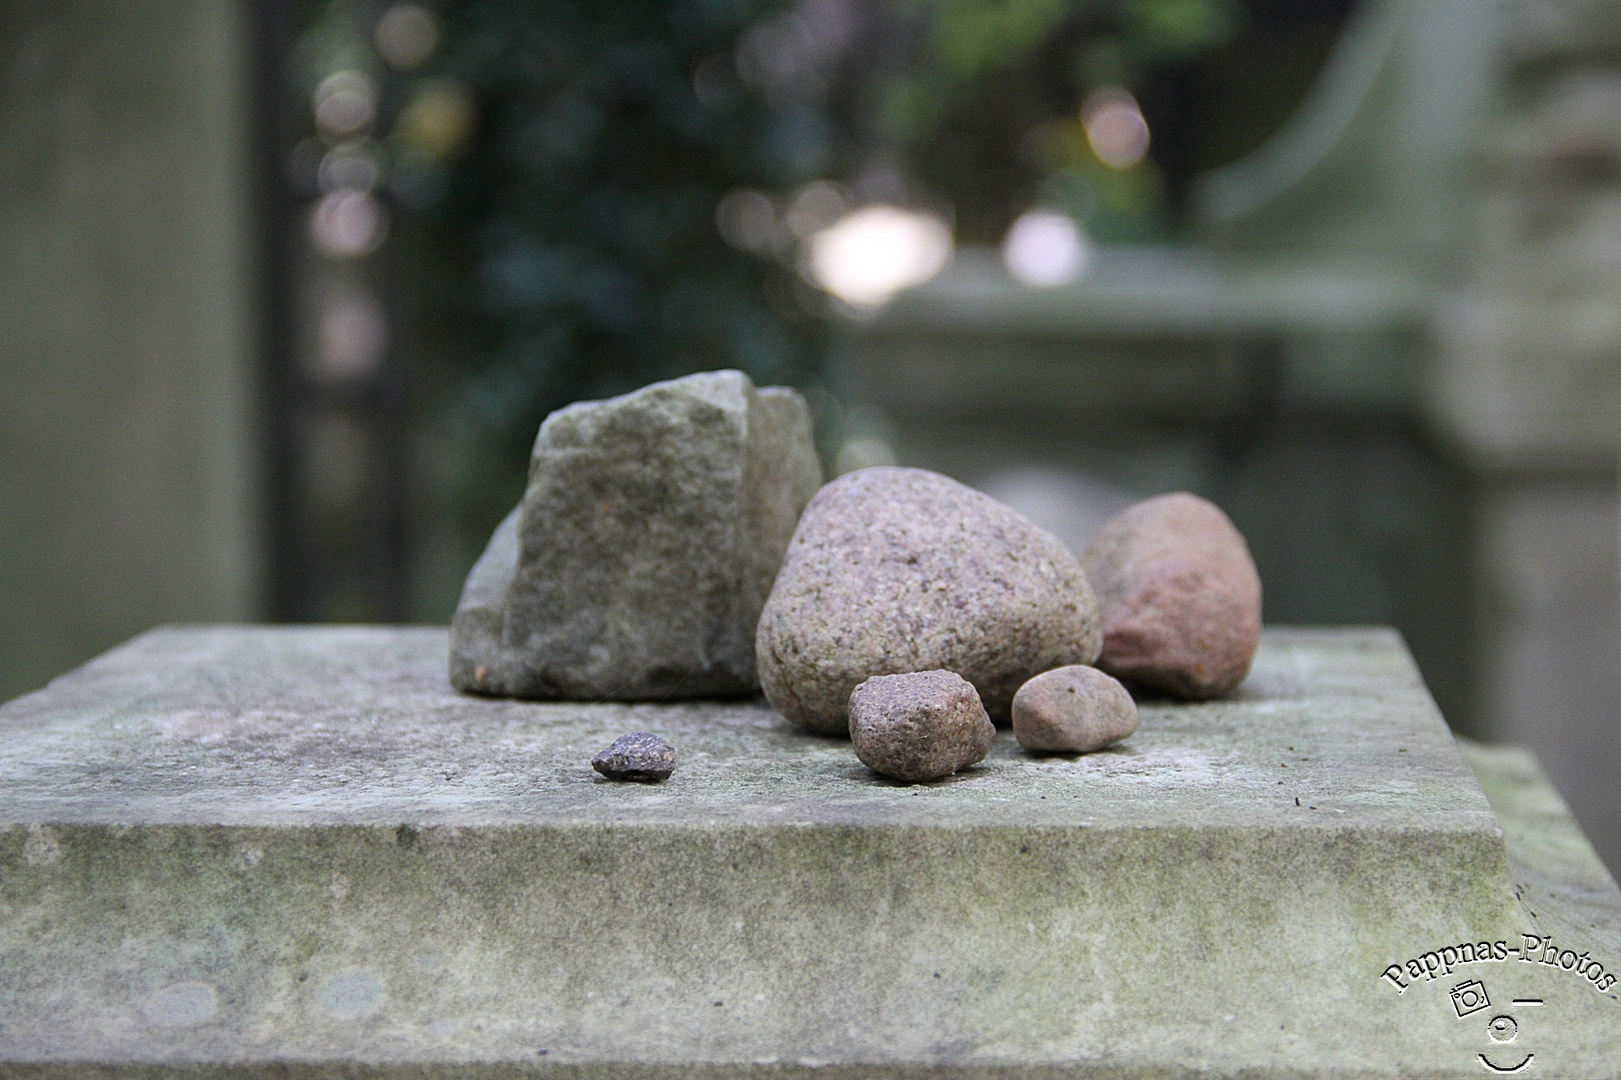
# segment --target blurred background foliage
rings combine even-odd
[[[543,415],[575,399],[606,396],[696,370],[735,366],[761,384],[816,385],[823,334],[795,294],[801,286],[791,266],[728,246],[716,230],[716,204],[732,189],[790,190],[828,168],[834,132],[814,101],[776,110],[746,90],[728,63],[739,36],[772,8],[759,0],[529,4],[503,0],[471,0],[442,9],[447,41],[440,69],[467,87],[480,108],[469,151],[457,161],[445,196],[427,214],[433,265],[446,269],[435,304],[463,346],[466,380],[455,392],[454,421],[468,446],[462,505],[473,533],[484,531],[517,499],[522,470],[490,468],[490,462],[521,463]]]
[[[916,58],[891,75],[878,110],[881,126],[907,154],[926,183],[946,194],[957,213],[958,237],[967,242],[996,242],[1015,217],[1033,202],[1044,202],[1082,221],[1095,239],[1106,241],[1168,240],[1173,234],[1163,171],[1150,154],[1121,169],[1101,159],[1088,139],[1083,111],[1089,97],[1118,87],[1140,97],[1154,80],[1235,39],[1243,12],[1235,0],[918,0],[914,17],[922,24]]]
[[[1209,77],[1210,60],[1242,43],[1253,22],[1272,23],[1257,40],[1278,41],[1277,24],[1328,28],[1300,52],[1319,62],[1347,3],[1235,0],[796,0],[445,1],[424,6],[433,36],[421,54],[390,58],[382,21],[399,8],[369,0],[312,0],[301,9],[288,113],[310,117],[293,156],[310,195],[322,188],[316,160],[356,134],[325,131],[304,103],[339,72],[359,72],[378,86],[376,114],[359,142],[384,168],[393,239],[374,259],[394,301],[401,379],[412,389],[414,422],[447,426],[458,515],[470,537],[483,537],[520,493],[527,447],[544,414],[575,399],[606,396],[697,369],[737,366],[761,383],[790,383],[809,393],[830,462],[847,428],[829,352],[828,300],[803,275],[807,239],[851,207],[876,202],[925,207],[952,221],[959,242],[996,242],[1020,213],[1039,204],[1070,214],[1098,241],[1174,241],[1185,181],[1257,144],[1303,92],[1316,67],[1295,64],[1234,106],[1231,80]],[[1088,101],[1123,92],[1156,133],[1148,152],[1126,162],[1100,160],[1086,129]],[[1253,121],[1249,138],[1209,139],[1223,111]]]

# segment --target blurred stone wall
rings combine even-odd
[[[21,0],[0,6],[0,700],[28,690],[136,632],[160,622],[252,619],[258,613],[257,483],[252,431],[249,180],[245,33],[241,10],[229,0],[166,0],[162,3],[121,3],[110,0]]]
[[[1621,5],[1605,0],[1521,0],[1508,6],[1491,120],[1483,126],[1472,184],[1473,244],[1467,280],[1439,306],[1433,410],[1467,457],[1475,478],[1476,648],[1475,728],[1487,739],[1522,743],[1535,751],[1613,871],[1621,867],[1621,527],[1616,457],[1621,444]]]

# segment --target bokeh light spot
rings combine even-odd
[[[321,81],[314,94],[313,105],[316,122],[322,133],[330,137],[340,138],[354,135],[369,126],[376,118],[377,90],[371,79],[358,71],[344,70],[333,73]]]
[[[322,309],[318,325],[316,367],[315,374],[324,382],[356,381],[373,375],[381,364],[387,344],[387,323],[382,304],[373,293],[357,290],[340,290],[328,298]]]
[[[789,229],[801,240],[807,240],[837,222],[848,209],[848,194],[842,185],[826,180],[806,184],[795,191],[789,202],[785,217]]]
[[[397,69],[408,70],[421,64],[430,57],[438,45],[439,32],[436,20],[430,12],[415,4],[399,4],[390,8],[377,22],[374,37],[376,47],[385,60]]]
[[[1066,214],[1043,210],[1031,210],[1017,219],[1005,237],[1002,249],[1004,262],[1011,275],[1024,284],[1036,287],[1051,287],[1075,282],[1086,272],[1090,258],[1090,244],[1078,224]]]
[[[1125,169],[1137,164],[1146,156],[1150,143],[1150,129],[1135,98],[1123,88],[1113,87],[1098,91],[1089,96],[1081,111],[1088,140],[1094,152],[1105,164],[1118,169]]]
[[[953,245],[949,227],[938,217],[886,205],[873,205],[850,213],[812,238],[808,266],[813,282],[855,307],[873,307],[886,303],[895,292],[931,279],[949,262]]]
[[[320,161],[317,174],[319,190],[329,192],[344,188],[369,192],[380,180],[380,164],[376,155],[365,145],[354,143],[344,143],[329,149]]]
[[[888,442],[878,436],[866,435],[849,439],[840,447],[834,463],[834,474],[841,475],[871,467],[894,466],[897,462],[897,457]]]
[[[398,120],[398,129],[401,139],[414,150],[434,159],[446,159],[465,143],[471,132],[474,120],[474,107],[470,93],[458,82],[448,79],[425,80],[417,89]]]
[[[770,250],[774,240],[777,226],[775,205],[768,195],[753,189],[741,188],[729,192],[718,201],[716,212],[716,225],[721,236],[729,244],[740,251],[763,252]]]
[[[318,250],[329,257],[350,258],[367,254],[375,250],[382,242],[386,233],[387,223],[383,207],[369,193],[343,188],[328,194],[317,203],[311,216],[311,236]]]

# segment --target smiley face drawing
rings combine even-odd
[[[1515,1042],[1519,1034],[1519,1022],[1514,1016],[1507,1014],[1498,1014],[1491,1017],[1486,1024],[1486,1035],[1494,1045],[1492,1054],[1482,1053],[1477,1055],[1482,1066],[1491,1072],[1499,1074],[1517,1073],[1529,1068],[1536,1056],[1528,1051],[1517,1055],[1509,1045]],[[1517,999],[1514,1004],[1523,1006],[1541,1005],[1543,1001],[1536,999]]]

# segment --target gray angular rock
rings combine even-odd
[[[1120,682],[1093,666],[1071,665],[1044,672],[1025,683],[1014,696],[1011,712],[1014,735],[1022,747],[1032,751],[1085,753],[1095,751],[1125,738],[1137,730],[1139,719],[1134,700]]]
[[[771,705],[796,724],[829,734],[847,731],[850,692],[872,676],[941,669],[958,673],[974,685],[991,717],[1006,722],[1014,691],[1034,674],[1065,664],[1092,662],[1101,648],[1101,626],[1093,594],[1077,560],[1058,540],[1011,509],[942,475],[918,469],[883,467],[850,473],[825,486],[805,510],[760,620],[756,646],[762,686]]]
[[[676,764],[676,750],[670,743],[656,734],[645,732],[635,732],[620,737],[593,758],[592,766],[595,771],[611,780],[651,783],[661,782],[670,776]]]
[[[1199,699],[1217,696],[1237,686],[1247,675],[1262,633],[1261,582],[1243,536],[1219,508],[1194,494],[1174,493],[1136,503],[1109,521],[1082,558],[1089,578],[1096,589],[1103,612],[1104,644],[1097,666],[1121,679],[1180,697]]]
[[[464,691],[526,698],[627,700],[736,696],[757,690],[753,632],[796,522],[821,480],[805,401],[789,388],[757,389],[740,371],[716,371],[656,384],[614,399],[575,404],[548,415],[536,439],[525,497],[500,526],[468,578],[452,626],[450,681]]]
[[[973,685],[952,671],[936,670],[913,673],[877,676],[865,680],[850,694],[848,729],[857,757],[869,768],[897,780],[910,783],[942,778],[983,759],[992,745],[996,731]]]

